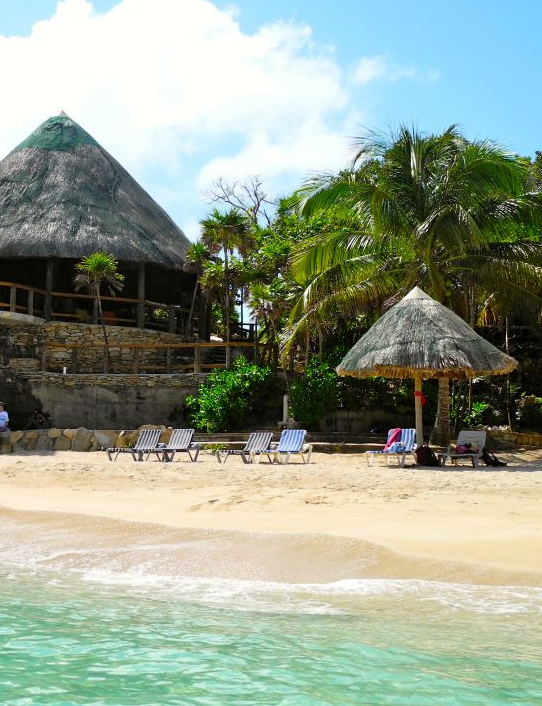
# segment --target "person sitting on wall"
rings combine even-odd
[[[0,401],[0,432],[9,432],[10,430],[8,425],[9,423],[9,417],[8,413],[4,409],[4,403]]]

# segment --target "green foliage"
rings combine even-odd
[[[463,420],[465,425],[471,427],[487,423],[488,413],[491,409],[491,405],[489,403],[481,401],[474,401],[470,412],[465,415]]]
[[[85,287],[95,292],[99,295],[101,284],[105,284],[113,294],[114,290],[121,291],[125,277],[117,271],[117,261],[114,256],[103,252],[96,252],[84,258],[75,266],[77,273],[74,282],[76,290]]]
[[[244,357],[240,357],[233,364],[231,370],[214,370],[200,386],[197,397],[189,396],[184,400],[190,421],[196,428],[210,433],[230,431],[240,426],[256,408],[258,398],[270,385],[273,376],[270,368],[249,363]]]
[[[539,431],[542,427],[542,397],[538,397],[533,395],[527,395],[523,394],[517,402],[516,413],[516,420],[521,428],[532,431]]]
[[[321,362],[317,359],[312,359],[305,370],[305,375],[292,383],[290,388],[292,412],[295,419],[306,428],[311,429],[318,428],[319,422],[327,412],[336,409],[338,402],[338,377],[334,369],[327,361]]]

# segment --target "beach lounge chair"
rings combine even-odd
[[[174,429],[168,444],[160,444],[153,452],[164,462],[173,462],[176,453],[187,453],[191,461],[195,462],[198,457],[200,449],[200,445],[192,441],[195,431],[194,429]]]
[[[222,456],[224,456],[224,464],[230,455],[240,455],[244,463],[253,463],[256,457],[268,452],[273,434],[272,432],[252,432],[249,436],[247,441],[243,449],[226,449],[218,450],[216,455],[220,464],[222,461]]]
[[[444,456],[444,466],[448,459],[455,463],[459,460],[463,460],[470,459],[473,467],[477,467],[486,442],[486,432],[482,430],[461,430],[458,435],[456,447],[467,444],[471,444],[473,448],[472,452],[458,453],[449,445]]]
[[[113,447],[106,450],[109,461],[115,461],[120,453],[131,453],[132,457],[134,461],[142,461],[146,453],[146,461],[152,452],[157,448],[161,433],[161,429],[144,429],[139,434],[136,442],[133,447]]]
[[[368,466],[373,466],[375,455],[383,455],[386,461],[386,465],[389,465],[389,460],[395,456],[400,467],[404,467],[406,459],[406,455],[413,453],[416,447],[416,433],[414,428],[407,428],[405,429],[391,429],[389,430],[386,444],[382,450],[373,450],[365,452],[366,461]]]
[[[300,429],[286,429],[282,431],[278,444],[274,447],[272,447],[265,452],[268,456],[273,453],[273,460],[282,464],[288,464],[292,455],[300,455],[304,464],[309,464],[312,453],[312,444],[305,443],[306,430]]]

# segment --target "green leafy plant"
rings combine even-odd
[[[542,397],[538,397],[534,395],[522,395],[517,402],[516,415],[516,419],[520,427],[527,430],[536,431],[542,429]]]
[[[464,416],[463,420],[465,425],[470,426],[475,426],[483,424],[487,422],[488,413],[492,406],[488,402],[474,401],[472,405],[471,411]]]
[[[320,421],[327,412],[334,409],[338,406],[338,377],[334,369],[327,361],[321,362],[315,358],[309,362],[303,377],[296,380],[291,384],[291,407],[294,418],[301,424],[309,429],[316,429]]]
[[[196,428],[209,432],[218,432],[229,431],[239,427],[255,409],[259,398],[271,384],[273,376],[270,368],[249,363],[244,357],[240,357],[233,364],[231,369],[213,371],[200,386],[197,397],[189,396],[185,398],[185,406],[190,420]]]

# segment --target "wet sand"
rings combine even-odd
[[[135,463],[127,455],[110,464],[103,453],[27,453],[0,457],[0,524],[4,555],[28,552],[28,559],[57,566],[87,569],[99,566],[126,570],[150,564],[164,575],[185,575],[297,582],[323,582],[349,578],[416,578],[459,582],[542,586],[542,451],[498,454],[511,465],[501,469],[474,469],[468,466],[442,469],[367,467],[363,456],[314,454],[310,465],[243,464],[238,456],[221,465],[209,454],[201,454],[197,464],[184,461]]]

